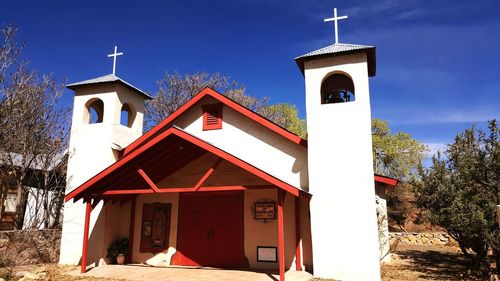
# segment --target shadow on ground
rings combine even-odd
[[[383,280],[485,280],[482,276],[470,269],[470,263],[456,247],[449,247],[423,246],[414,245],[410,246],[404,246],[396,251],[397,256],[392,263],[382,267]]]

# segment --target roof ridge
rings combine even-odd
[[[142,90],[123,79],[114,74],[109,74],[77,82],[65,85],[66,87],[70,89],[75,90],[75,88],[86,85],[105,83],[114,82],[118,82],[145,96],[147,100],[148,99],[152,99],[153,97],[148,93]]]

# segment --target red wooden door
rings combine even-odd
[[[243,223],[243,192],[204,192],[200,193],[180,194],[180,202],[177,245],[177,253],[172,262],[178,265],[195,265],[221,267],[240,267],[245,265]]]

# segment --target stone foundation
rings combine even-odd
[[[48,230],[32,230],[10,231],[0,231],[0,266],[27,265],[33,264],[57,262],[59,259],[59,253],[61,237],[61,229],[52,229]]]
[[[399,243],[407,244],[426,245],[457,245],[457,243],[449,234],[445,233],[411,233],[397,232],[393,232],[389,234],[391,243],[392,244],[399,240]]]

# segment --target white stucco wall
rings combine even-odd
[[[317,59],[305,62],[306,105],[307,113],[309,177],[309,189],[313,196],[311,202],[311,221],[313,248],[314,274],[317,277],[345,280],[380,280],[379,256],[372,160],[371,119],[366,54],[352,54],[342,56]],[[321,104],[321,86],[323,79],[336,72],[345,73],[353,79],[356,99],[353,103]]]
[[[44,192],[42,189],[30,187],[27,187],[28,196],[27,197],[25,212],[24,217],[23,229],[43,229],[44,225],[43,222],[45,221],[44,216],[44,199],[43,201]],[[56,192],[52,191],[46,191],[48,194],[48,204],[49,208],[55,203],[56,197],[55,199]],[[53,211],[49,211],[49,217],[48,224],[51,225],[54,223],[55,215],[56,215]],[[15,205],[13,205],[13,209],[15,210]]]
[[[182,128],[191,134],[222,149],[231,154],[291,185],[306,190],[308,189],[307,174],[307,149],[288,140],[226,106],[223,107],[223,122],[222,129],[203,131],[202,105],[218,102],[212,98],[206,97],[173,123]]]
[[[74,189],[116,161],[116,157],[111,147],[114,142],[123,148],[142,134],[142,129],[144,106],[144,97],[120,85],[112,84],[85,86],[78,89],[74,97],[74,102],[69,150],[66,195]],[[61,264],[79,264],[82,251],[85,206],[82,199],[76,202],[70,201],[64,204],[64,217],[62,233],[60,261]],[[96,262],[102,257],[104,246],[104,238],[105,212],[101,213],[102,205],[101,201],[91,213],[89,244],[88,263]],[[100,98],[104,104],[103,123],[89,124],[85,122],[86,109],[85,103],[94,98]],[[131,128],[120,125],[120,112],[123,103],[128,103],[133,109],[137,111],[134,124]]]
[[[390,240],[388,223],[387,200],[387,193],[390,188],[389,186],[381,183],[376,183],[376,197],[375,201],[376,201],[377,214],[378,228],[379,248],[380,258],[382,262],[390,262],[391,258],[389,253],[390,249]]]

